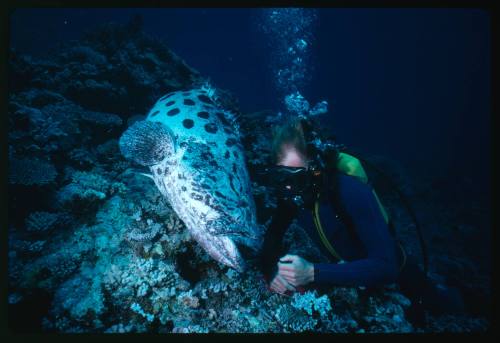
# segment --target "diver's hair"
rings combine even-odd
[[[307,149],[303,131],[300,119],[296,118],[292,118],[294,119],[289,119],[283,124],[274,128],[273,131],[273,138],[272,142],[271,153],[272,159],[275,164],[279,162],[283,159],[284,155],[283,146],[286,145],[290,145],[294,146],[301,155],[307,156]]]

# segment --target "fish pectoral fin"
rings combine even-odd
[[[158,163],[175,152],[175,147],[174,136],[170,129],[165,125],[159,122],[155,122],[146,120],[136,122],[125,131],[120,138],[119,145],[121,152],[126,158],[134,161],[144,166],[150,166]]]
[[[138,174],[142,175],[149,178],[154,181],[154,179],[152,175],[150,174],[139,172]]]

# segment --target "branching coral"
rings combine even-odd
[[[318,321],[304,312],[299,310],[294,307],[287,304],[284,304],[279,307],[276,312],[275,317],[281,324],[284,328],[286,332],[298,332],[309,331],[314,329],[318,322]]]
[[[329,298],[325,295],[320,297],[316,297],[317,293],[316,291],[309,291],[302,294],[298,293],[294,293],[293,298],[291,305],[295,308],[305,310],[309,315],[313,315],[313,309],[318,312],[321,318],[326,317],[331,310],[331,306]]]
[[[190,290],[186,292],[181,292],[178,296],[178,302],[184,306],[190,308],[197,308],[199,305],[199,301],[198,297],[197,297],[192,294],[192,290]]]
[[[151,242],[160,233],[163,228],[161,224],[155,223],[149,218],[146,225],[137,225],[134,227],[129,229],[129,231],[126,236],[129,241],[138,242]]]
[[[69,311],[73,319],[83,319],[88,312],[92,312],[96,315],[101,314],[104,309],[104,301],[101,289],[100,279],[97,274],[91,277],[86,277],[80,274],[75,277],[65,282],[58,290],[55,295],[55,303],[63,309]]]
[[[140,305],[134,302],[131,306],[130,308],[135,312],[146,318],[149,322],[152,322],[154,320],[154,316],[153,314],[145,313],[143,309],[142,309]]]
[[[73,183],[65,186],[59,190],[56,194],[56,202],[61,208],[65,208],[71,210],[75,212],[83,210],[89,207],[95,208],[95,202],[106,198],[106,194],[102,192],[91,189],[83,189],[80,185]]]

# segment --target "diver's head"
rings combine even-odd
[[[301,123],[299,119],[291,119],[284,124],[276,128],[275,128],[273,137],[272,148],[272,153],[274,164],[292,167],[307,167],[307,160],[306,143]]]
[[[276,164],[289,167],[307,167],[307,161],[306,157],[299,152],[295,146],[288,144],[282,144],[282,157]]]

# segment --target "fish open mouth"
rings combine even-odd
[[[248,257],[256,255],[260,248],[262,242],[258,237],[249,235],[243,231],[238,233],[226,235],[235,243],[238,248],[238,250],[242,253],[243,257]]]

